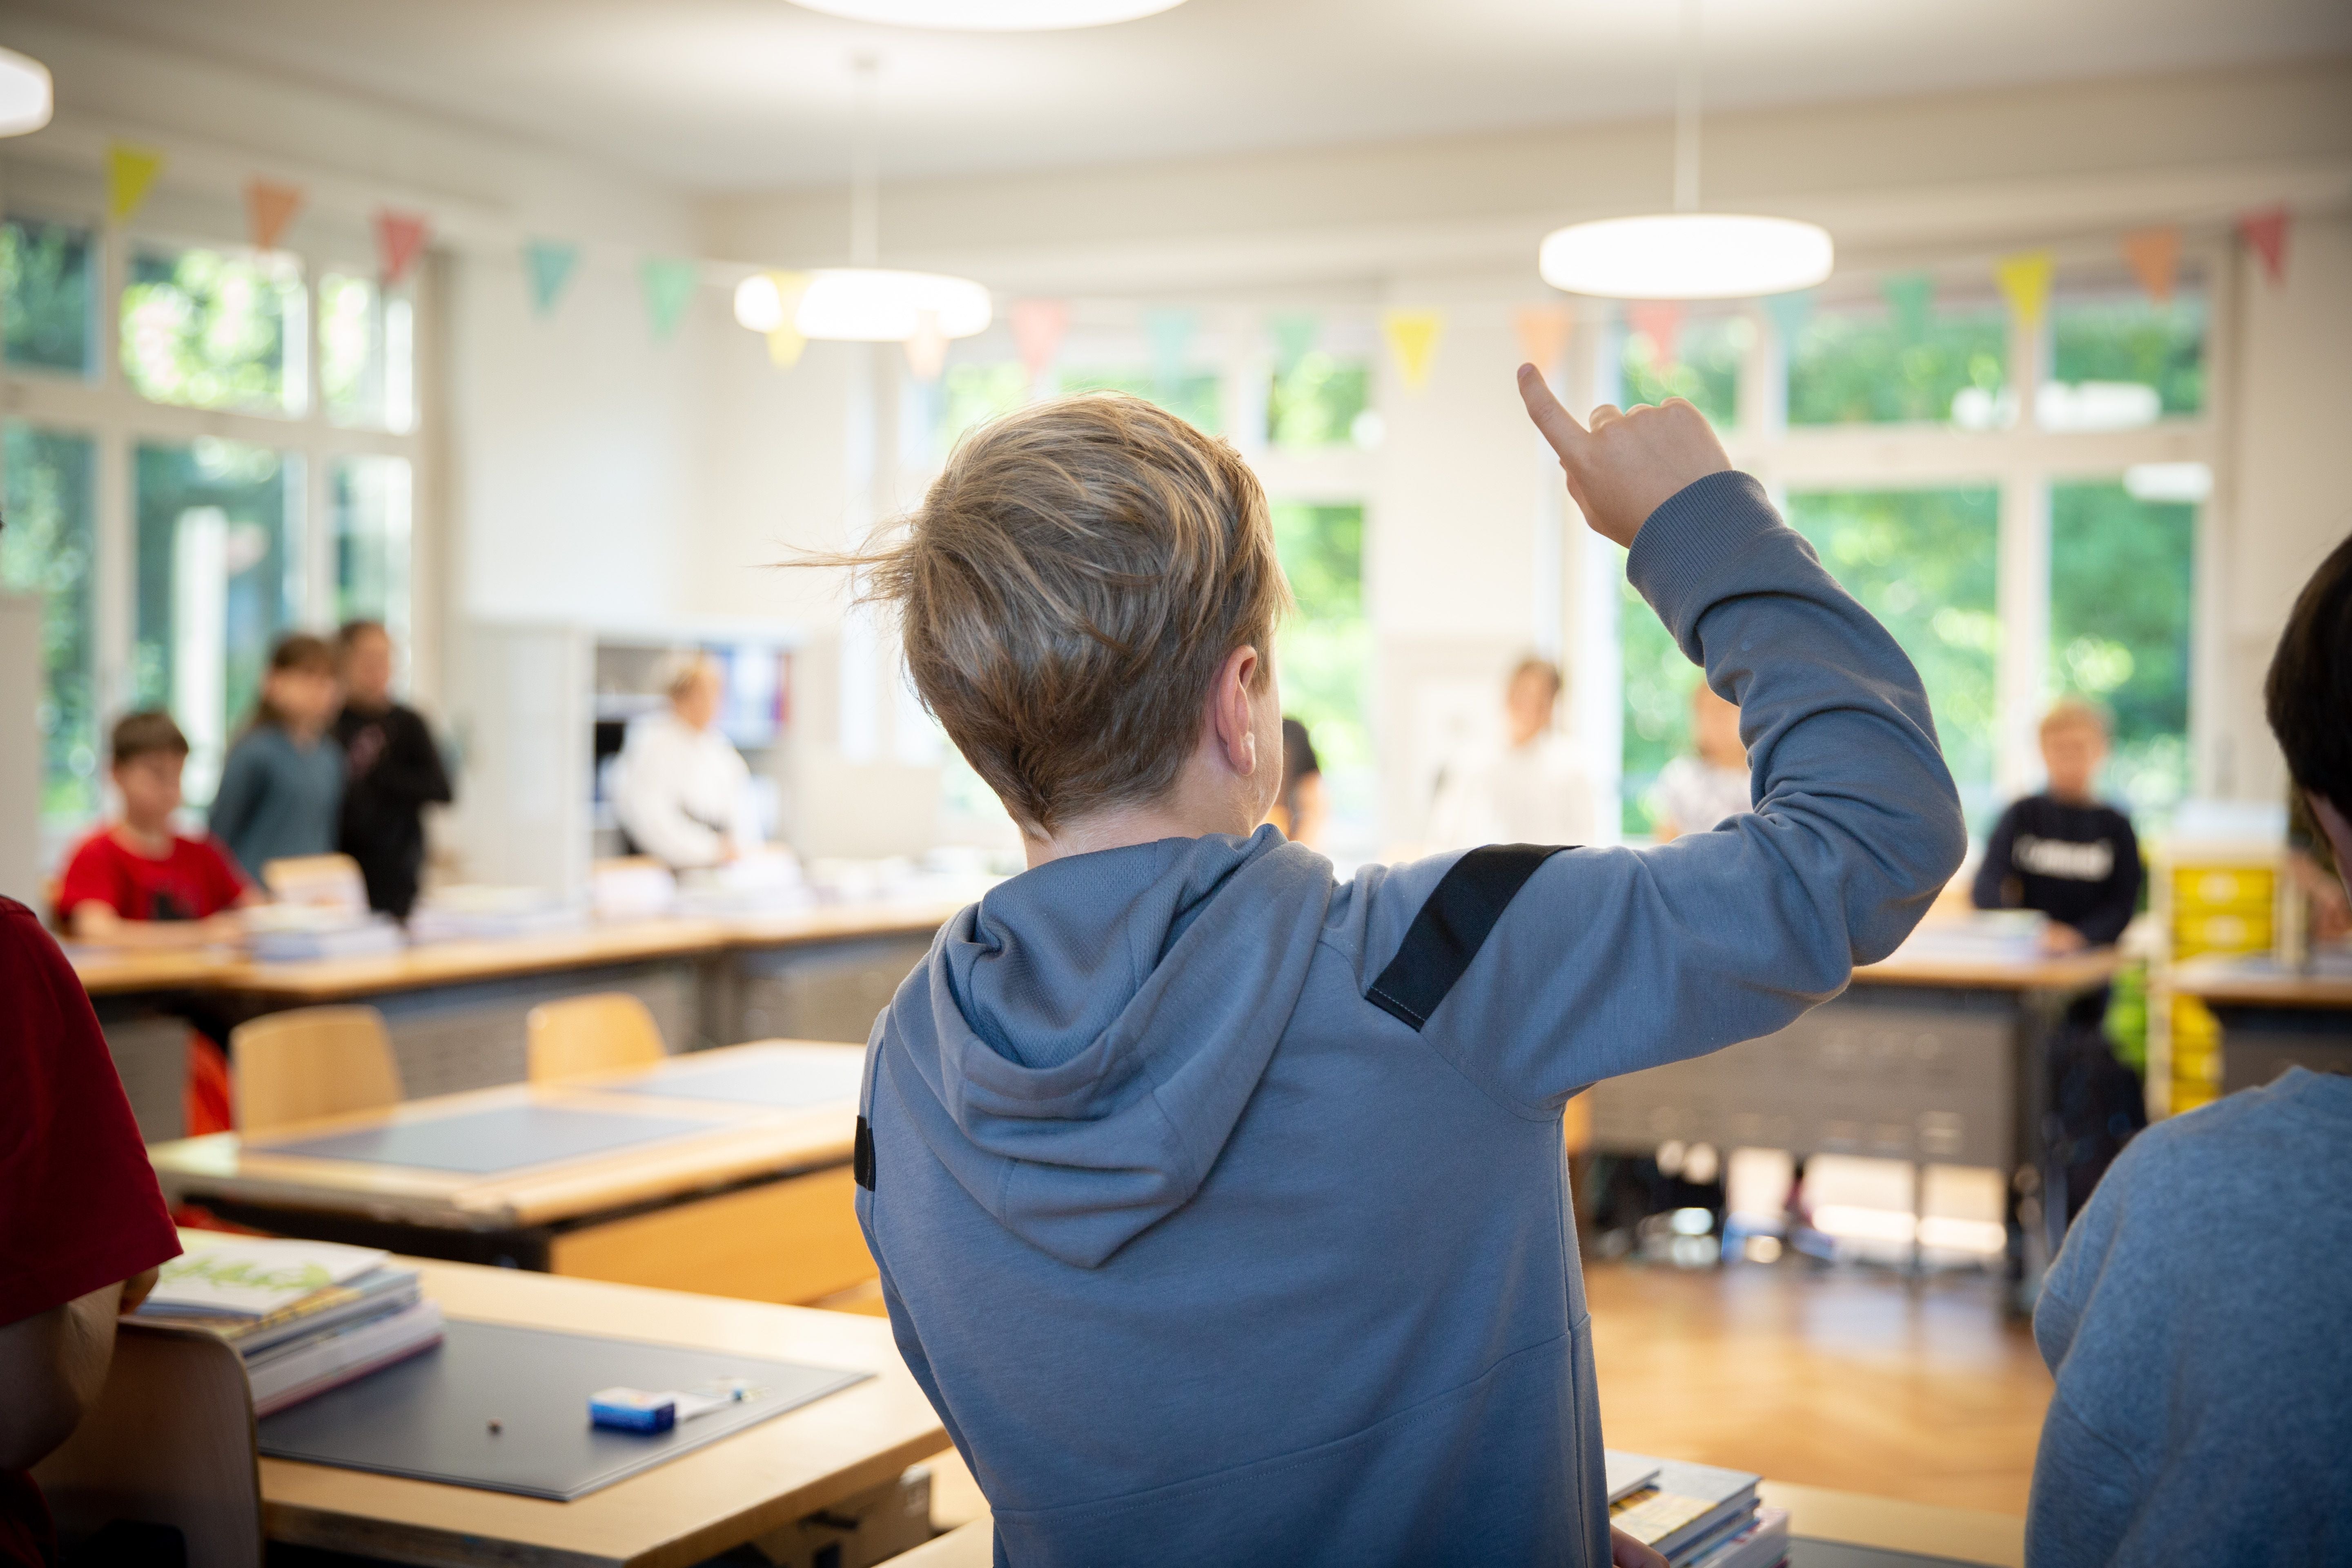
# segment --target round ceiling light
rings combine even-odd
[[[38,62],[15,51],[0,47],[0,136],[23,134],[41,129],[50,121],[53,107],[53,89],[49,71]]]
[[[1183,0],[797,0],[803,7],[852,20],[932,29],[979,31],[1032,31],[1078,28],[1129,21],[1172,9]]]
[[[789,324],[803,338],[823,341],[904,342],[929,331],[950,340],[972,336],[987,329],[993,316],[990,295],[982,284],[950,276],[878,268],[823,268],[807,273]],[[786,291],[774,274],[761,273],[744,279],[735,293],[735,314],[740,326],[766,333],[785,326]]]
[[[1566,291],[1616,299],[1677,300],[1749,298],[1792,291],[1819,284],[1833,270],[1834,250],[1831,236],[1817,225],[1781,217],[1685,212],[1585,222],[1552,232],[1542,243],[1538,262],[1543,280]]]

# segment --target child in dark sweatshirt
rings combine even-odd
[[[2108,735],[2103,716],[2086,703],[2070,700],[2055,704],[2042,721],[2040,739],[2049,784],[2043,792],[2016,801],[2001,815],[1972,886],[1978,909],[2031,909],[2050,917],[2041,940],[2044,950],[2055,953],[2115,944],[2134,915],[2142,878],[2137,841],[2128,816],[2095,797],[2095,784],[2108,752]]]

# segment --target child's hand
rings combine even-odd
[[[1639,406],[1626,413],[1604,404],[1591,412],[1589,428],[1565,411],[1533,365],[1521,365],[1517,384],[1530,416],[1560,459],[1570,495],[1594,531],[1629,549],[1643,522],[1663,503],[1694,481],[1732,467],[1706,418],[1686,401],[1676,397],[1657,407]]]
[[[1669,1568],[1668,1560],[1651,1547],[1633,1537],[1612,1526],[1611,1534],[1611,1563],[1613,1568]]]
[[[2042,952],[2053,955],[2063,955],[2083,951],[2088,944],[2083,933],[2075,928],[2055,921],[2046,921],[2039,933],[2038,945]]]

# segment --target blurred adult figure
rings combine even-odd
[[[450,804],[454,794],[441,754],[424,717],[392,696],[394,648],[385,628],[374,620],[353,620],[341,626],[335,641],[345,699],[333,731],[345,753],[346,770],[337,847],[359,864],[372,908],[404,921],[416,900],[425,850],[423,814],[425,805]]]
[[[654,856],[676,870],[709,868],[733,861],[762,842],[747,763],[716,725],[723,694],[723,677],[716,661],[698,654],[679,661],[667,682],[667,706],[630,724],[612,784],[616,816],[632,852]]]
[[[1505,742],[1500,748],[1481,750],[1451,764],[1441,773],[1432,811],[1432,847],[1451,847],[1492,843],[1580,845],[1591,841],[1595,826],[1592,787],[1569,741],[1553,724],[1565,683],[1560,669],[1549,660],[1530,655],[1515,665],[1504,689]]]

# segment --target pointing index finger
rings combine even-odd
[[[1581,455],[1590,435],[1555,397],[1538,369],[1532,363],[1520,365],[1517,382],[1529,416],[1564,464]]]

